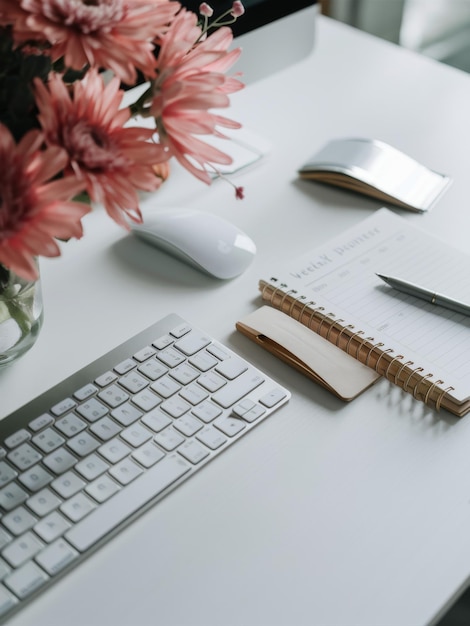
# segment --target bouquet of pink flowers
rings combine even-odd
[[[214,19],[210,5],[200,4],[198,16],[173,0],[0,0],[0,266],[26,279],[37,278],[36,256],[60,256],[58,241],[83,236],[81,219],[92,208],[83,196],[104,206],[111,218],[124,227],[129,227],[128,220],[142,221],[137,191],[156,191],[167,175],[168,161],[174,156],[191,174],[208,184],[218,165],[230,163],[232,158],[204,141],[203,135],[223,136],[222,128],[239,128],[240,124],[210,110],[229,106],[229,95],[244,87],[239,78],[225,75],[240,55],[240,49],[229,50],[233,37],[229,24],[245,12],[242,3],[236,0],[229,11]],[[143,93],[128,107],[121,106],[125,87],[131,87],[145,82]],[[154,119],[154,127],[138,123],[140,117]],[[236,188],[237,197],[243,197],[242,189]],[[137,123],[128,122],[137,115]]]

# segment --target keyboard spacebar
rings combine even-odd
[[[147,503],[151,499],[191,469],[191,466],[184,462],[179,455],[175,454],[163,459],[117,493],[108,500],[101,504],[85,518],[65,533],[65,537],[80,553],[86,550]]]

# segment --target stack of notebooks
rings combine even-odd
[[[237,329],[284,360],[290,363],[344,399],[349,400],[383,376],[425,403],[438,409],[443,408],[461,417],[470,410],[470,317],[424,301],[390,288],[376,274],[396,276],[464,302],[470,302],[470,257],[384,207],[328,243],[291,262],[274,276],[261,279],[258,286],[267,305],[237,323]]]

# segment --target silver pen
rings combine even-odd
[[[444,295],[422,287],[415,284],[395,277],[385,276],[381,274],[377,274],[377,276],[390,286],[402,292],[419,298],[428,302],[468,316],[470,316],[470,305],[450,298]]]

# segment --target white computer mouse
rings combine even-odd
[[[134,234],[148,243],[211,275],[220,279],[228,279],[240,275],[251,263],[256,253],[256,247],[252,239],[245,233],[233,224],[217,215],[196,210],[176,208],[159,212],[151,216],[145,217],[143,224],[133,224],[131,228]]]

